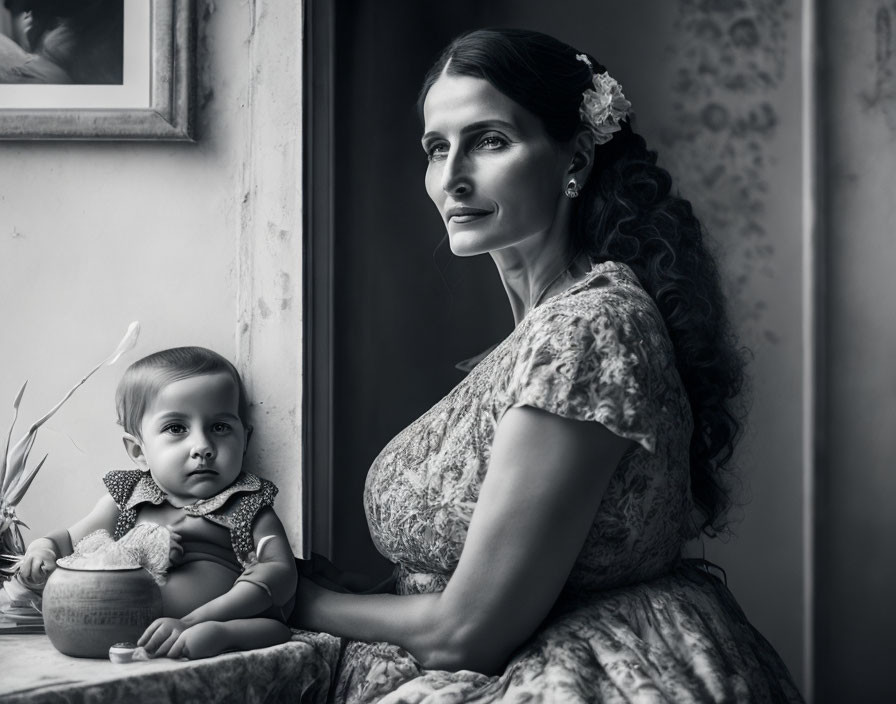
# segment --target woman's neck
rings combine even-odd
[[[572,252],[559,248],[550,252],[542,252],[539,256],[528,261],[522,256],[511,257],[505,252],[493,252],[492,257],[495,262],[510,303],[515,326],[534,308],[553,296],[565,290],[584,277],[590,268],[588,260],[581,251]]]

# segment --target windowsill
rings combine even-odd
[[[236,702],[257,701],[299,701],[319,687],[325,700],[331,672],[338,656],[339,640],[330,636],[300,632],[289,643],[253,651],[226,653],[213,658],[193,661],[160,659],[126,664],[114,664],[107,660],[71,658],[56,651],[45,635],[0,635],[0,661],[4,672],[0,682],[0,699],[5,703],[29,703],[72,701],[183,702],[194,701]]]

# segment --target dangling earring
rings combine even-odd
[[[571,199],[578,197],[579,193],[578,185],[575,178],[571,178],[568,182],[566,188],[564,192],[565,196]]]

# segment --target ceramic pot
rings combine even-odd
[[[90,658],[107,658],[109,647],[118,642],[136,642],[150,623],[162,615],[162,602],[160,589],[148,572],[142,568],[102,570],[80,570],[58,566],[46,583],[43,594],[43,614],[46,632],[55,648],[66,655]]]

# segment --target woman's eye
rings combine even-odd
[[[174,435],[180,435],[185,433],[188,431],[184,425],[175,423],[167,425],[163,428],[163,432]]]
[[[426,148],[426,154],[429,161],[434,161],[442,159],[446,157],[448,152],[448,145],[443,143],[436,143]]]
[[[212,431],[216,433],[225,433],[231,431],[231,427],[228,423],[219,422],[212,425]]]
[[[496,135],[488,135],[484,137],[477,143],[476,148],[488,151],[500,149],[507,146],[508,142],[503,137]]]

